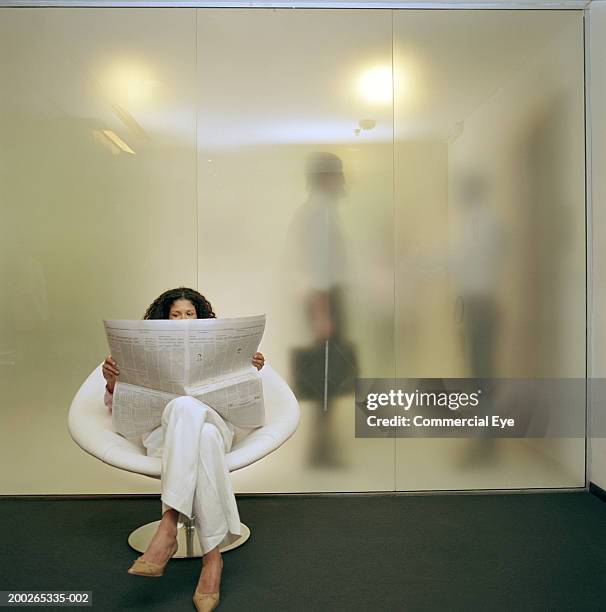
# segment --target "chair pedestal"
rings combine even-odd
[[[197,536],[193,520],[182,517],[185,520],[179,520],[177,526],[178,528],[177,539],[179,547],[177,552],[175,553],[174,558],[193,558],[202,556],[199,540]],[[152,538],[156,532],[160,521],[158,520],[142,526],[134,530],[128,537],[128,544],[134,549],[141,553],[145,552]],[[226,537],[219,545],[221,553],[231,550],[240,546],[250,537],[250,530],[245,524],[241,523],[241,535],[237,536],[229,532]]]

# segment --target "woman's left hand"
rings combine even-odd
[[[259,370],[263,367],[264,363],[264,357],[261,352],[256,352],[253,356],[252,362],[255,367]]]

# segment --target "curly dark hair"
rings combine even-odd
[[[181,299],[190,300],[195,307],[198,319],[217,318],[209,301],[204,296],[194,289],[181,286],[178,288],[167,290],[154,300],[147,309],[144,315],[143,319],[168,319],[171,307],[174,301]]]

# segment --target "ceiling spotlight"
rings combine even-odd
[[[380,66],[368,70],[361,75],[358,82],[358,91],[364,98],[370,102],[377,103],[391,103],[392,99],[393,87],[392,71],[390,67],[384,66]]]

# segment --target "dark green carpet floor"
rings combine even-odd
[[[606,610],[606,504],[587,492],[574,493],[410,496],[237,496],[241,518],[253,531],[246,545],[224,554],[221,612],[258,610],[282,612],[297,611],[327,611],[568,610]],[[0,570],[0,590],[20,589],[93,590],[93,609],[101,612],[150,610],[171,612],[194,610],[191,598],[202,565],[199,559],[172,559],[162,579],[131,576],[126,571],[138,554],[127,545],[126,537],[133,528],[159,518],[160,498],[65,500],[0,500],[3,539]]]

